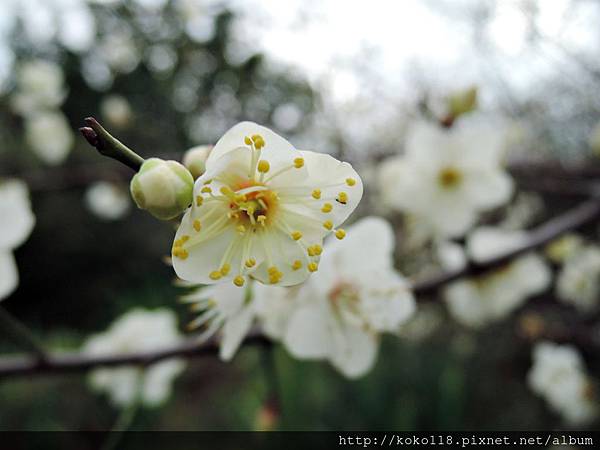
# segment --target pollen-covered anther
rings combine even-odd
[[[299,157],[294,159],[294,167],[297,168],[302,168],[304,165],[304,158]]]
[[[201,229],[201,223],[199,219],[195,219],[192,225],[196,232],[199,232]]]
[[[189,256],[188,251],[179,246],[172,248],[172,254],[173,256],[181,259],[184,260]]]
[[[250,258],[245,261],[245,265],[247,268],[251,268],[255,266],[256,262],[254,258]]]
[[[259,215],[256,219],[258,223],[262,225],[263,226],[265,225],[266,217],[265,215]]]
[[[244,143],[247,145],[252,145],[253,143],[253,142],[250,137],[246,136],[244,139]]]
[[[300,240],[302,237],[302,233],[299,231],[295,231],[291,233],[291,237],[296,241]]]
[[[196,197],[196,206],[198,206],[198,207],[202,205],[203,201],[203,197],[199,195],[197,196]]]
[[[328,230],[332,230],[333,226],[333,222],[330,220],[325,220],[327,221],[323,222],[323,227]]]
[[[209,274],[209,278],[213,280],[219,280],[223,276],[221,272],[222,271],[214,271]]]
[[[292,265],[292,269],[295,271],[300,269],[301,267],[302,269],[302,262],[299,260],[295,260]]]
[[[326,203],[322,206],[321,211],[324,213],[328,213],[332,211],[333,207],[334,206],[330,203]]]
[[[201,193],[212,193],[212,191],[211,187],[207,186],[205,186],[201,189]]]
[[[254,147],[258,150],[259,150],[265,146],[265,142],[262,136],[257,134],[256,134],[252,136],[251,135],[251,139],[254,144]]]
[[[342,240],[346,235],[346,234],[345,230],[341,229],[337,229],[335,232],[335,235],[337,239]]]
[[[244,234],[246,230],[246,227],[244,225],[240,225],[236,227],[237,232],[240,234]]]
[[[318,200],[319,199],[321,198],[321,190],[319,189],[314,189],[311,194],[313,198]]]
[[[321,255],[321,254],[323,250],[321,246],[322,245],[316,244],[314,245],[313,246],[314,254],[317,256]]]
[[[267,272],[269,276],[269,280],[271,284],[275,284],[280,281],[283,275],[277,268],[276,266],[272,266],[268,268]]]
[[[338,194],[337,201],[342,204],[346,204],[348,200],[348,196],[347,193],[342,191]]]
[[[318,264],[315,262],[311,262],[307,265],[307,269],[311,272],[316,272],[318,269]]]
[[[231,268],[230,264],[225,263],[222,267],[221,266],[220,273],[224,276],[226,276],[229,272]]]
[[[265,173],[269,171],[270,167],[270,165],[268,161],[264,160],[260,160],[258,163],[257,168],[258,172],[263,173]]]
[[[233,279],[233,282],[236,286],[241,287],[244,285],[245,281],[244,276],[243,278],[240,274]]]
[[[356,184],[356,180],[353,178],[348,178],[345,180],[347,185],[351,187],[355,185]]]

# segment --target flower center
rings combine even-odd
[[[441,186],[445,188],[454,188],[458,186],[461,182],[463,177],[462,173],[454,167],[446,167],[441,170],[438,175],[438,180]]]
[[[242,225],[246,225],[254,226],[258,224],[263,226],[271,224],[274,220],[275,214],[279,200],[277,193],[268,189],[263,183],[249,182],[245,182],[240,184],[235,192],[230,187],[225,187],[221,189],[221,193],[229,199],[230,218]]]

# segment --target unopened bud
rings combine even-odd
[[[158,219],[165,220],[173,219],[185,211],[192,201],[194,180],[189,171],[182,165],[175,161],[166,161],[156,158],[150,158],[145,161],[137,174],[133,177],[130,187],[132,196],[139,208],[146,210]]]
[[[449,116],[456,118],[464,114],[471,112],[477,108],[477,97],[478,91],[476,86],[469,87],[470,88],[456,92],[449,96],[447,100],[448,106]]]
[[[183,163],[185,167],[189,170],[192,175],[194,179],[196,179],[203,175],[206,169],[206,161],[213,147],[214,146],[208,145],[200,145],[192,148],[186,151],[183,157]]]

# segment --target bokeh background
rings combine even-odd
[[[351,162],[365,179],[366,195],[357,217],[368,212],[384,213],[373,190],[374,165],[387,156],[401,153],[404,131],[419,115],[437,113],[449,93],[477,85],[480,109],[503,119],[510,129],[520,170],[529,163],[538,168],[534,177],[524,176],[523,193],[556,186],[552,172],[539,171],[540,161],[553,167],[596,163],[587,140],[600,115],[600,4],[587,0],[542,0],[477,1],[411,0],[400,2],[149,0],[3,0],[0,6],[0,175],[21,178],[28,183],[37,224],[28,241],[15,252],[20,274],[20,287],[1,305],[29,326],[51,348],[76,351],[88,334],[105,330],[114,319],[135,306],[173,308],[182,327],[194,317],[176,300],[182,291],[173,284],[173,270],[163,261],[171,246],[173,228],[126,203],[122,213],[110,218],[90,208],[89,189],[97,181],[108,181],[126,194],[128,169],[99,156],[76,132],[84,117],[95,116],[120,139],[143,156],[167,155],[173,158],[195,145],[215,142],[229,127],[244,119],[267,125],[300,147],[327,152]],[[561,426],[561,419],[528,389],[525,379],[531,364],[531,344],[522,328],[522,311],[477,333],[454,323],[441,302],[429,302],[421,319],[403,339],[385,338],[375,370],[357,381],[346,380],[325,363],[295,361],[282,349],[243,348],[230,364],[211,357],[190,359],[188,368],[176,381],[173,395],[164,407],[141,410],[133,423],[134,429],[203,430],[252,430],[272,426],[282,430],[376,429],[548,429]],[[23,429],[39,430],[110,429],[117,413],[105,399],[89,390],[84,373],[58,376],[0,380],[0,430]],[[42,139],[64,139],[69,153],[57,159],[34,149],[26,115],[16,102],[22,63],[39,58],[57,63],[64,76],[64,97],[51,111],[65,116],[72,139],[41,131]],[[431,249],[398,249],[399,266],[406,275],[421,275],[436,269],[427,265]],[[575,199],[547,192],[535,193],[546,207],[522,225],[531,226],[575,203]],[[554,318],[567,328],[582,321],[571,308],[557,307]],[[592,376],[600,372],[597,347],[580,348]],[[273,423],[268,419],[274,369],[280,406]],[[0,340],[3,354],[20,351],[8,341]],[[543,295],[527,303],[529,310],[546,301]],[[274,352],[274,367],[265,362],[265,352]],[[593,239],[598,236],[595,224],[584,231]],[[585,318],[586,325],[597,326],[597,314]]]

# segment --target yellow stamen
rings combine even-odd
[[[340,203],[345,204],[347,203],[348,199],[347,193],[345,192],[340,192],[338,195],[337,201]]]
[[[259,160],[257,168],[258,172],[263,173],[265,173],[269,171],[270,167],[270,165],[268,161],[264,160]]]
[[[347,178],[346,180],[346,184],[351,187],[352,185],[353,187],[356,183],[356,180],[352,178]]]
[[[258,223],[259,223],[264,226],[265,225],[266,217],[265,215],[259,215],[256,219]]]
[[[208,186],[206,186],[201,189],[201,193],[211,193],[212,191],[212,189]]]
[[[239,275],[233,279],[233,282],[236,286],[241,287],[244,285],[245,281],[244,277],[243,277]]]
[[[244,225],[240,225],[236,227],[236,230],[239,232],[237,233],[244,234],[246,230],[246,229]]]
[[[300,240],[302,237],[302,233],[299,231],[295,231],[291,233],[291,237],[296,241]]]
[[[295,260],[292,265],[292,269],[295,270],[299,270],[302,266],[302,262],[299,260]]]
[[[325,203],[321,209],[322,212],[324,213],[328,213],[332,211],[333,207],[334,206],[330,203]]]
[[[253,258],[251,258],[245,261],[245,266],[248,268],[252,268],[256,263],[255,259]]]
[[[193,227],[197,233],[198,232],[201,230],[201,224],[200,220],[196,219],[193,222]]]
[[[213,280],[218,280],[223,276],[221,272],[219,271],[214,271],[209,274],[209,278],[210,278]]]
[[[333,226],[333,224],[331,220],[327,220],[323,223],[323,227],[327,229],[328,230],[332,230]]]
[[[321,198],[321,191],[322,190],[316,189],[312,191],[312,197],[317,200]]]
[[[198,207],[202,205],[203,201],[203,197],[199,195],[197,196],[196,197],[196,206],[198,206]]]
[[[230,264],[225,263],[222,267],[221,266],[220,273],[224,276],[226,276],[229,272],[231,267]]]
[[[295,158],[294,161],[294,167],[297,168],[302,168],[304,165],[304,159],[302,158]]]
[[[314,244],[313,247],[314,253],[316,256],[321,255],[323,249],[322,248],[319,244]]]
[[[342,239],[346,236],[346,234],[345,230],[341,229],[339,229],[335,231],[335,235],[337,239],[341,240]]]
[[[311,272],[316,272],[318,269],[318,264],[315,262],[310,262],[307,266],[308,270]]]
[[[252,145],[252,139],[251,141],[250,137],[246,136],[244,139],[244,143],[247,145]]]

